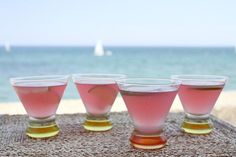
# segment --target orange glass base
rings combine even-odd
[[[149,135],[145,135],[138,133],[135,131],[134,131],[131,136],[130,141],[132,145],[136,148],[143,149],[159,149],[165,146],[165,145],[167,141],[165,136],[160,134],[154,135],[156,134]]]

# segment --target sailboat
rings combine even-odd
[[[98,41],[95,47],[94,54],[96,56],[104,56],[105,54],[105,52],[103,46],[102,41]]]
[[[11,50],[10,44],[11,43],[7,42],[5,44],[5,50],[6,52],[10,52]]]
[[[109,51],[105,51],[103,46],[102,41],[98,41],[95,47],[94,51],[94,55],[97,56],[102,56],[106,55],[107,56],[111,56],[112,55],[112,51],[108,50]]]

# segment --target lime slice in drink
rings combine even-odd
[[[105,104],[112,104],[114,101],[117,94],[117,90],[110,85],[96,85],[94,86],[88,90],[88,93],[99,99],[99,100]]]

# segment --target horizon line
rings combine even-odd
[[[178,47],[176,48],[181,47],[187,47],[185,48],[192,47],[227,47],[236,48],[236,45],[104,45],[104,47]],[[66,45],[53,45],[55,44],[49,45],[44,44],[40,45],[24,45],[18,44],[14,45],[14,44],[9,46],[14,47],[95,47],[95,45],[68,45],[70,44]],[[5,45],[0,45],[0,47],[5,47]]]

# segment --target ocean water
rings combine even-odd
[[[97,57],[93,55],[93,47],[13,47],[10,53],[5,52],[3,46],[0,50],[0,102],[6,102],[19,101],[9,82],[9,77],[15,77],[35,75],[71,74],[76,73],[119,73],[131,76],[142,76],[168,78],[171,74],[202,74],[225,75],[229,77],[225,90],[236,90],[236,53],[234,48],[230,47],[207,47],[186,47],[188,48],[180,47],[107,47],[107,49],[113,52],[112,56]],[[64,98],[80,98],[71,80],[65,92]]]

